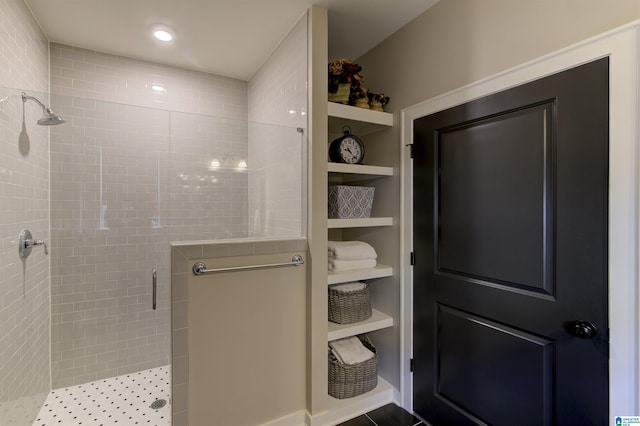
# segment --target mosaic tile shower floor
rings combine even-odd
[[[92,426],[137,425],[170,426],[171,422],[170,391],[170,366],[156,368],[61,389],[51,390],[33,426],[86,425]],[[162,399],[168,403],[157,410],[151,407],[154,401]]]

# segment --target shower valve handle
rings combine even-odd
[[[39,240],[33,239],[30,231],[25,229],[20,233],[19,238],[19,243],[18,245],[20,257],[25,260],[30,254],[33,247],[36,246],[42,245],[44,249],[45,254],[48,255],[48,248],[47,243],[43,240]]]
[[[48,248],[47,243],[43,240],[36,240],[30,239],[32,240],[26,240],[25,243],[25,248],[34,247],[34,246],[43,245],[44,251],[47,256],[48,254]]]

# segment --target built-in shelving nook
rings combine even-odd
[[[399,324],[399,249],[399,235],[398,230],[399,206],[393,189],[399,174],[394,158],[385,155],[375,145],[383,143],[397,151],[397,141],[387,139],[393,135],[394,114],[327,102],[326,66],[329,61],[327,19],[326,9],[312,7],[310,28],[311,64],[311,162],[309,205],[310,213],[309,236],[312,264],[310,271],[311,286],[309,299],[310,319],[310,350],[309,425],[335,424],[388,403],[399,400],[400,377],[399,366],[400,341]],[[327,394],[327,345],[331,340],[367,333],[378,353],[378,386],[373,390],[357,397],[338,400]],[[373,312],[369,319],[353,324],[334,324],[327,320],[327,290],[329,285],[361,280],[369,282]],[[372,217],[351,219],[327,219],[327,201],[328,185],[349,184],[375,187]],[[371,244],[378,254],[377,264],[375,268],[337,272],[327,271],[327,244],[328,240],[339,241],[359,240]],[[328,146],[331,141],[342,135],[345,125],[362,140],[365,146],[365,158],[362,164],[347,164],[328,162]]]

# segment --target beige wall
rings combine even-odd
[[[396,114],[396,127],[374,135],[375,142],[367,145],[367,158],[386,158],[396,167],[400,166],[399,142],[400,138],[399,113],[402,109],[527,62],[640,18],[640,0],[440,0],[436,5],[357,60],[363,68],[364,85],[374,91],[381,91],[392,98],[387,110]],[[394,280],[394,286],[372,286],[372,301],[387,303],[386,312],[400,315],[400,284]],[[382,238],[372,237],[370,243],[382,247],[381,256],[388,256],[399,251],[399,242],[383,244]],[[385,200],[389,205],[399,206],[400,176],[394,176],[395,191],[387,189]],[[400,356],[390,343],[391,339],[374,341],[381,353],[391,357]],[[389,368],[384,374],[388,374],[393,384],[399,386],[400,370]],[[397,209],[392,216],[399,221],[399,213]],[[396,347],[400,346],[399,336],[395,336]],[[400,359],[394,359],[395,365],[399,366]]]
[[[274,420],[279,424],[297,424],[301,423],[280,423],[279,419],[293,416],[298,419],[305,410],[306,382],[306,331],[305,282],[306,266],[272,268],[218,273],[196,276],[191,272],[194,262],[203,261],[208,268],[217,268],[290,262],[294,254],[300,254],[307,261],[306,240],[293,240],[274,240],[221,242],[216,244],[174,245],[172,249],[172,392],[173,426],[179,426],[212,424],[225,426],[263,424]]]
[[[395,111],[502,71],[640,18],[640,0],[440,0],[437,4],[359,59],[367,87],[384,93],[392,98],[387,110]]]
[[[190,423],[194,425],[215,424],[231,426],[261,424],[305,409],[305,345],[305,267],[300,266],[225,273],[190,279],[188,303],[189,345],[189,401]],[[295,253],[230,258],[227,262],[218,262],[219,267],[229,266],[231,261],[237,264],[265,264],[289,261]],[[213,259],[206,259],[208,267],[216,267]],[[212,400],[216,403],[213,411],[211,405]]]
[[[22,229],[28,228],[35,238],[49,241],[49,149],[47,128],[36,124],[41,115],[41,110],[35,102],[23,103],[20,96],[22,89],[48,103],[48,43],[22,0],[0,0],[0,423],[4,425],[25,425],[33,422],[49,390],[50,384],[49,359],[49,258],[41,247],[34,248],[29,258],[25,262],[18,256],[17,237]]]

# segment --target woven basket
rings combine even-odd
[[[362,321],[370,318],[372,314],[369,285],[365,283],[364,288],[360,290],[345,292],[336,291],[329,285],[328,294],[328,317],[329,321],[340,324],[348,324]]]
[[[343,364],[338,361],[329,348],[328,355],[328,393],[335,398],[342,399],[354,397],[373,390],[377,385],[377,362],[378,356],[375,348],[366,335],[358,335],[363,345],[374,353],[374,357],[371,359],[358,364],[350,365]]]

